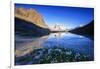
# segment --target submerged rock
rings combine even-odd
[[[28,64],[30,62],[32,64],[39,64],[50,63],[54,63],[69,62],[75,62],[79,61],[77,62],[82,61],[92,61],[88,58],[91,58],[85,54],[79,53],[81,52],[76,52],[71,49],[62,48],[60,47],[61,48],[58,47],[56,48],[43,48],[35,50],[32,54],[35,54],[33,55],[28,55],[30,56],[26,55],[25,54],[24,58],[22,57],[18,57],[20,58],[15,57],[16,61],[14,62],[17,63],[16,66],[19,62],[21,65],[21,62],[23,66],[23,62],[25,64]],[[27,63],[26,61],[27,59]],[[23,59],[25,60],[22,60]]]

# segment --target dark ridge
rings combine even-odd
[[[36,25],[30,22],[23,20],[19,18],[15,17],[15,34],[18,34],[24,36],[39,36],[48,35],[50,31],[48,28],[43,28]]]
[[[94,39],[94,20],[92,21],[88,24],[82,27],[79,27],[69,31],[69,32],[77,34],[86,36],[91,38]]]

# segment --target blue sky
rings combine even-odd
[[[33,8],[34,9],[43,16],[45,23],[47,23],[49,27],[52,26],[54,26],[56,24],[62,25],[67,28],[70,29],[70,28],[74,28],[78,26],[87,24],[93,20],[94,20],[94,9],[93,8],[89,8],[77,7],[70,7],[66,6],[68,7],[60,6],[56,6],[42,5],[27,4],[15,4],[15,7],[22,7],[28,9],[29,8]]]

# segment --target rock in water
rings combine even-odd
[[[31,8],[27,9],[23,8],[15,8],[15,29],[16,33],[20,34],[19,33],[22,35],[30,35],[39,36],[48,34],[50,30],[49,29],[48,25],[44,22],[43,17],[35,10]]]

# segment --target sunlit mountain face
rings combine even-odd
[[[74,7],[70,7],[56,6],[41,5],[24,4],[16,4],[17,9],[19,7],[23,7],[27,9],[30,8],[32,8],[38,11],[43,17],[45,21],[48,25],[50,28],[56,24],[58,23],[60,25],[64,25],[62,26],[68,29],[74,28],[77,27],[88,24],[89,23],[93,20],[94,16],[94,9],[92,8],[86,8]]]
[[[92,8],[74,7],[55,6],[43,5],[25,4],[15,4],[15,18],[14,16],[15,24],[15,29],[14,33],[15,37],[14,42],[14,51],[15,49],[14,55],[15,61],[15,65],[23,65],[40,64],[44,64],[48,63],[50,64],[55,63],[76,62],[89,61],[93,61],[94,59],[94,9]]]

